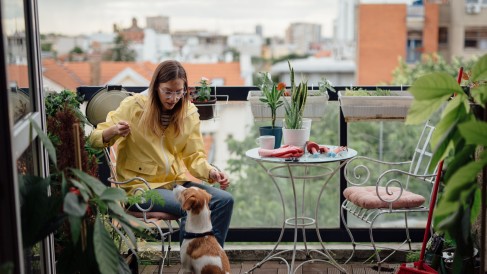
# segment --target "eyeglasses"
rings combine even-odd
[[[159,89],[159,90],[164,96],[166,98],[170,99],[174,97],[177,99],[179,99],[185,95],[186,93],[187,92],[183,89],[176,91],[170,91],[162,89]]]

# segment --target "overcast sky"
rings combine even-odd
[[[329,37],[333,35],[333,21],[336,17],[338,0],[75,0],[38,0],[41,33],[58,33],[70,35],[83,34],[91,34],[97,32],[111,32],[114,23],[125,29],[131,25],[131,18],[136,17],[139,27],[145,27],[145,17],[150,16],[169,16],[170,31],[196,29],[213,31],[224,35],[237,32],[253,33],[257,24],[263,25],[263,36],[271,36],[275,35],[284,36],[285,29],[293,22],[305,22],[321,24],[322,28],[322,35]]]

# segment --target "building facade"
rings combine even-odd
[[[438,53],[448,60],[454,57],[467,57],[478,56],[487,51],[487,3],[483,0],[458,0],[454,1],[415,1],[412,5],[402,4],[375,4],[362,3],[358,5],[357,20],[357,84],[364,85],[376,85],[382,83],[389,83],[392,79],[392,72],[397,66],[400,58],[411,64],[419,62],[422,54]]]

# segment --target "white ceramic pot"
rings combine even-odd
[[[288,129],[284,128],[282,129],[283,133],[283,141],[284,145],[289,145],[301,147],[304,147],[310,136],[310,128],[294,129]]]

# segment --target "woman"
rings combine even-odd
[[[137,176],[142,177],[147,180],[150,184],[164,199],[164,205],[154,205],[153,211],[160,211],[183,217],[181,221],[181,237],[184,233],[185,213],[176,200],[172,192],[172,183],[175,182],[186,187],[196,186],[204,189],[212,195],[209,207],[212,211],[211,218],[215,237],[223,248],[229,226],[233,207],[233,197],[224,190],[230,185],[227,175],[211,166],[207,161],[200,129],[200,122],[197,109],[190,101],[190,96],[187,92],[188,84],[186,72],[179,62],[171,60],[162,62],[157,68],[152,78],[148,91],[148,96],[139,94],[126,98],[115,111],[110,112],[107,116],[106,122],[98,124],[96,129],[91,133],[90,140],[94,147],[112,146],[117,141],[117,160],[116,169],[118,181],[124,181]],[[203,184],[187,181],[186,170],[195,177],[211,183],[219,183],[220,189]],[[128,193],[144,183],[135,181],[124,188]]]

